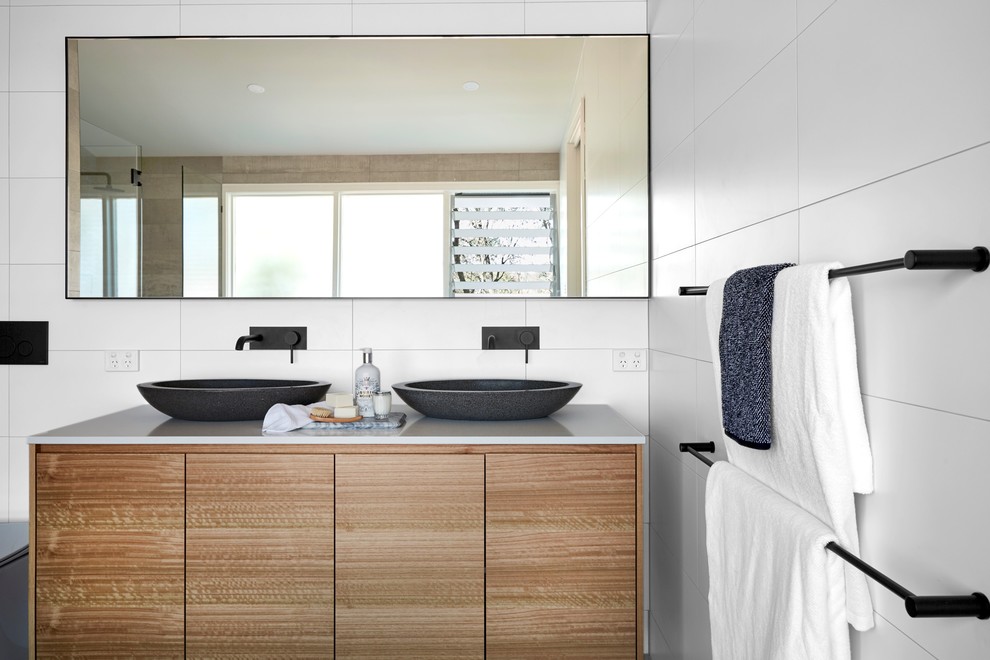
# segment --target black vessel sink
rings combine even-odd
[[[401,399],[415,410],[426,416],[447,419],[483,421],[521,420],[545,417],[557,411],[569,402],[581,387],[582,383],[558,381],[498,379],[476,379],[472,380],[447,380],[411,381],[395,384],[391,387]]]
[[[263,419],[268,410],[276,403],[297,404],[309,404],[320,400],[332,384],[326,381],[255,379],[197,379],[193,380],[176,380],[141,383],[136,386],[146,401],[159,411],[178,419],[198,421],[230,421]]]

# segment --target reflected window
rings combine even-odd
[[[140,244],[138,210],[138,201],[133,198],[92,197],[80,199],[80,297],[137,297],[139,293],[139,248]]]
[[[234,297],[328,297],[333,295],[334,247],[334,194],[285,193],[281,194],[232,194],[230,198],[229,231],[229,270],[230,295]]]
[[[215,197],[183,197],[183,296],[200,297],[214,297],[221,294],[220,263],[220,230],[219,199]]]
[[[450,286],[454,297],[500,295],[559,296],[557,224],[555,220],[555,196],[549,193],[507,193],[503,194],[457,194],[452,199],[452,251]]]
[[[103,256],[103,213],[104,205],[103,200],[96,198],[85,198],[80,200],[80,297],[99,297],[104,295]]]
[[[406,194],[345,194],[341,195],[340,229],[341,245],[346,246],[340,253],[340,295],[347,297],[406,297],[410,296],[441,297],[446,295],[444,259],[445,226],[444,219],[444,195],[440,193]]]
[[[355,184],[224,184],[224,210],[219,221],[208,197],[186,199],[185,295],[213,296],[216,289],[231,297],[322,297],[385,298],[475,296],[514,294],[533,296],[559,296],[555,195],[544,190],[507,189],[498,184],[481,184],[479,192],[456,192],[447,184],[403,184],[400,188]]]

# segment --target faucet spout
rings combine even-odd
[[[496,348],[495,347],[496,339],[494,334],[489,334],[487,338],[487,346],[488,350],[492,350]]]
[[[243,350],[245,343],[250,342],[256,341],[260,341],[263,339],[263,335],[259,334],[252,334],[239,337],[236,342],[235,346],[235,350]]]

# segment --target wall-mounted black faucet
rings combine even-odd
[[[528,356],[530,348],[535,350],[540,348],[540,328],[536,326],[489,327],[482,327],[482,350],[516,350],[523,349],[525,353],[525,361],[528,365]]]
[[[246,343],[251,343],[251,350],[290,350],[290,363],[294,363],[294,351],[307,349],[307,327],[252,327],[249,334],[238,338],[235,344],[235,350],[243,350]]]
[[[245,343],[263,340],[263,335],[259,334],[252,334],[239,337],[236,342],[235,346],[235,350],[243,350]]]

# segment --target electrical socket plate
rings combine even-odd
[[[139,371],[139,351],[135,350],[124,350],[119,349],[105,351],[105,371],[112,372],[135,372]]]
[[[647,349],[615,349],[613,352],[613,371],[647,371]]]

